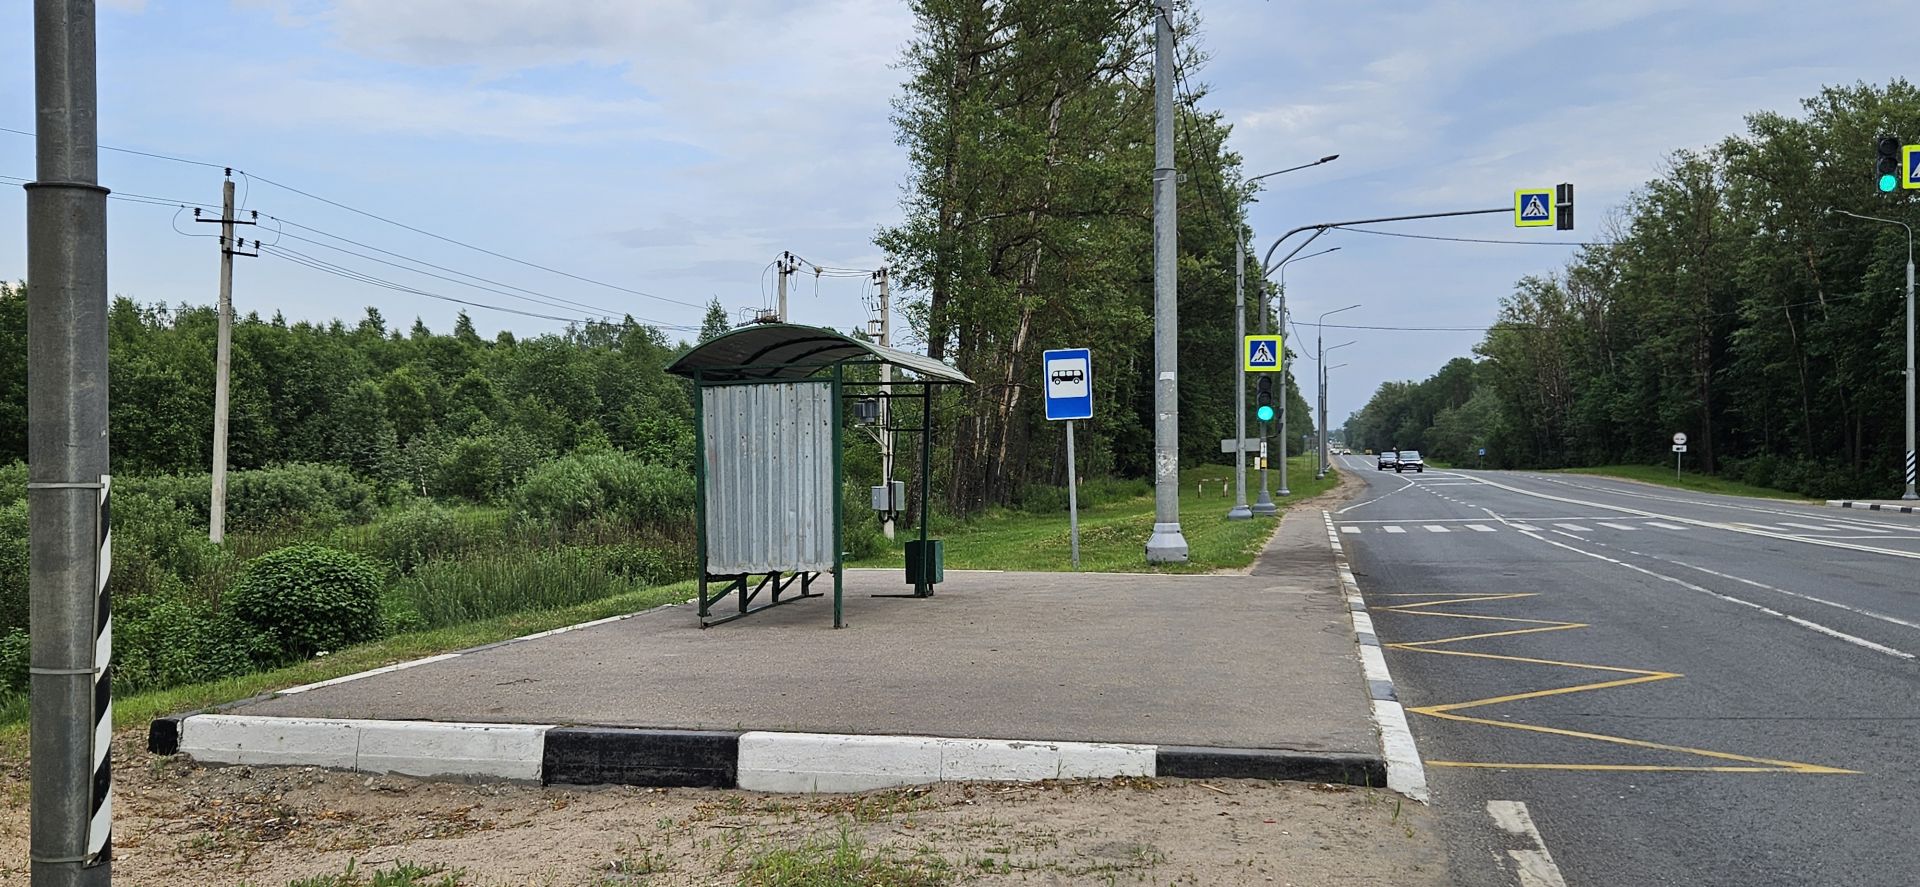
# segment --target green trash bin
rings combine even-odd
[[[944,540],[930,539],[923,542],[916,540],[909,540],[905,546],[905,580],[907,584],[918,586],[923,584],[930,586],[944,581]]]

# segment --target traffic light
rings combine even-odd
[[[1256,415],[1259,420],[1265,422],[1274,420],[1275,410],[1273,404],[1273,381],[1271,376],[1263,374],[1258,379],[1256,389]]]
[[[1562,183],[1556,186],[1555,209],[1555,226],[1557,230],[1574,230],[1574,186],[1570,183]]]
[[[1893,192],[1900,187],[1901,169],[1901,140],[1893,135],[1881,135],[1877,141],[1876,177],[1878,190],[1883,193]]]

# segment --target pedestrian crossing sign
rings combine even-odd
[[[1907,145],[1902,147],[1904,175],[1901,184],[1902,189],[1920,189],[1920,145]]]
[[[1278,335],[1254,334],[1245,336],[1243,347],[1243,367],[1248,372],[1276,372],[1281,369],[1284,350],[1283,337]]]
[[[1514,223],[1516,227],[1537,227],[1552,226],[1554,222],[1554,190],[1549,189],[1520,189],[1515,191]]]

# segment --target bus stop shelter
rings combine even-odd
[[[937,384],[973,384],[964,374],[932,358],[893,349],[827,329],[793,324],[757,324],[737,329],[701,343],[667,369],[694,382],[700,620],[705,628],[799,599],[825,596],[813,587],[824,572],[833,576],[833,627],[843,627],[844,554],[844,403],[849,399],[920,402],[921,428],[891,430],[920,433],[919,540],[907,544],[907,579],[915,588],[910,597],[929,597],[943,570],[940,542],[927,539],[932,393]],[[851,367],[890,365],[913,376],[885,383],[847,378]],[[716,617],[714,608],[729,595],[735,596],[733,613]],[[910,395],[892,390],[901,387],[918,390]]]

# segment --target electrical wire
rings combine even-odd
[[[1471,243],[1541,246],[1579,246],[1588,247],[1609,245],[1602,242],[1511,240],[1505,239],[1471,238],[1418,234],[1351,227],[1333,227],[1328,230],[1413,239]]]
[[[663,296],[591,278],[532,262],[419,228],[309,192],[260,175],[251,175],[228,164],[217,164],[157,153],[104,145],[98,145],[100,149],[199,166],[234,171],[246,178],[249,192],[253,180],[350,212],[444,242],[539,270],[629,294],[699,309],[705,307],[695,303]],[[34,132],[0,126],[0,131],[31,137]]]
[[[511,314],[572,324],[613,323],[611,317],[585,317],[552,315],[464,299],[426,290],[377,277],[288,248],[261,244],[260,253],[360,283],[447,302]],[[682,331],[696,329],[685,325],[654,325],[658,328]]]
[[[577,301],[526,288],[447,267],[374,246],[270,214],[261,215],[281,225],[311,232],[327,238],[425,267],[458,275],[467,279],[515,291],[555,302],[548,307],[571,307],[611,315],[625,313],[601,306]],[[299,240],[385,264],[394,265],[389,262],[296,234],[282,233],[285,238]]]
[[[252,178],[271,186],[344,210],[447,243],[511,262],[586,283],[642,297],[699,309],[705,307],[696,303],[658,295],[576,274],[522,259],[432,232],[302,190],[269,178],[255,174]]]

